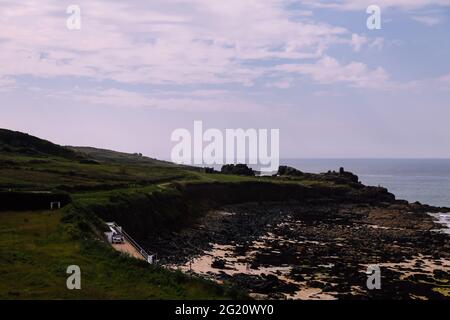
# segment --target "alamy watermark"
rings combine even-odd
[[[79,266],[77,265],[71,265],[67,267],[66,273],[71,275],[67,278],[66,283],[67,289],[72,290],[77,289],[75,290],[80,290],[81,288],[81,270]]]
[[[67,6],[66,13],[70,15],[67,19],[66,21],[66,25],[69,30],[80,30],[81,28],[81,9],[79,5],[72,5],[74,4]]]
[[[381,270],[379,265],[369,265],[366,272],[367,278],[366,285],[369,290],[376,290],[374,289],[380,290],[381,288]]]
[[[379,6],[375,5],[371,5],[366,9],[366,13],[370,15],[367,20],[366,24],[368,29],[370,30],[381,29],[381,9]]]
[[[279,162],[279,129],[226,129],[225,132],[215,128],[211,128],[204,130],[202,121],[194,121],[193,134],[188,129],[180,128],[173,131],[171,137],[171,141],[178,143],[172,148],[171,159],[174,163],[190,165],[218,165],[244,163],[250,165],[258,166],[259,170],[263,172],[273,172],[278,170]]]

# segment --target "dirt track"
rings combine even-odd
[[[112,244],[113,248],[116,250],[129,255],[130,256],[139,259],[144,260],[143,256],[125,239],[125,242],[122,244]]]

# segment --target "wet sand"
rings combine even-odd
[[[187,272],[192,272],[221,283],[228,282],[247,289],[253,297],[268,299],[362,299],[373,298],[406,299],[448,299],[450,284],[450,237],[444,233],[434,231],[439,227],[430,216],[422,212],[414,212],[414,208],[407,205],[374,206],[362,205],[316,205],[306,206],[272,204],[268,205],[247,204],[225,208],[220,211],[211,212],[196,225],[159,242],[160,249],[166,249],[167,255],[161,255],[169,267]],[[380,265],[382,280],[382,290],[369,290],[366,286],[368,265]]]

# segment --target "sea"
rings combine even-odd
[[[325,172],[329,170],[334,170],[338,171],[340,167],[344,167],[346,171],[350,171],[359,176],[361,182],[367,185],[385,187],[399,199],[403,199],[412,202],[418,201],[424,204],[439,206],[450,207],[450,159],[285,159],[280,161],[280,164],[292,166],[304,172],[317,173]]]
[[[450,207],[450,159],[280,159],[280,165],[288,165],[304,172],[315,173],[322,173],[331,170],[338,171],[340,167],[357,175],[363,184],[373,186],[381,186],[386,188],[399,199],[440,207]],[[439,213],[432,214],[435,219],[446,228],[446,232],[450,234],[450,213]],[[260,169],[256,166],[251,166],[255,171]],[[215,170],[220,170],[221,166],[215,166]]]

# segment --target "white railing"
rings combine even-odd
[[[151,264],[155,263],[156,259],[155,260],[156,253],[155,255],[151,255],[146,252],[130,235],[123,230],[123,228],[119,228],[119,227],[116,222],[112,222],[112,226],[118,233],[123,235],[125,239],[129,242],[146,261]]]

